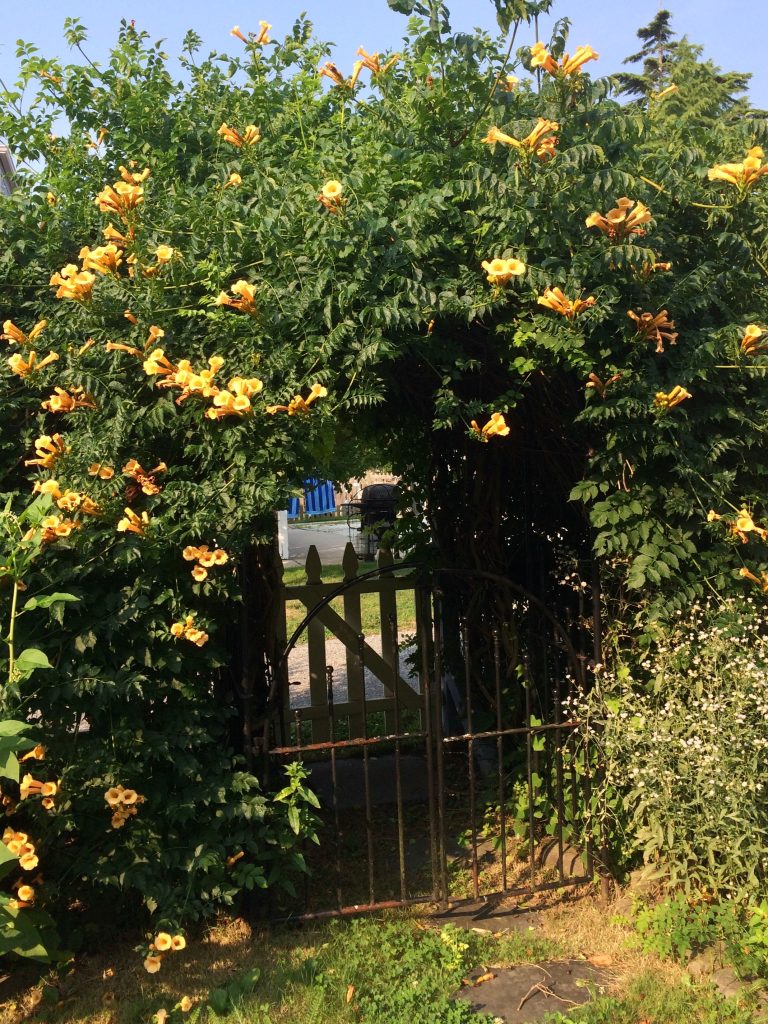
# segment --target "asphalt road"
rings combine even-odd
[[[339,522],[330,522],[301,525],[289,525],[288,530],[289,557],[283,561],[287,565],[304,566],[309,547],[315,544],[323,565],[340,564],[347,541],[354,540],[357,521],[352,522],[352,535],[345,519]]]

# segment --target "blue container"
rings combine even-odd
[[[322,481],[312,478],[305,481],[305,513],[310,516],[327,514],[335,511],[336,505],[334,489],[332,481]]]

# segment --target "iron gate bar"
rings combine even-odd
[[[395,770],[396,792],[396,805],[398,836],[398,851],[401,899],[406,899],[405,841],[404,834],[402,796],[401,755],[401,721],[399,697],[399,688],[395,683],[394,687],[395,699],[395,728],[398,735],[395,741]],[[389,623],[395,660],[394,671],[395,681],[399,678],[400,661],[397,623],[394,614],[390,614]]]
[[[335,715],[334,708],[333,675],[334,671],[333,666],[327,666],[326,670],[327,676],[327,699],[329,712],[332,791],[332,802],[335,828],[336,878],[336,884],[337,906],[340,908],[342,904],[341,873],[341,832],[338,803],[335,734]]]
[[[544,723],[528,728],[524,726],[478,732],[472,734],[466,733],[442,737],[442,742],[446,744],[466,742],[471,739],[493,739],[499,736],[524,735],[529,732],[536,733],[554,732],[558,730],[575,730],[581,723],[577,720],[570,720],[559,723]],[[271,755],[287,755],[292,753],[330,750],[334,745],[336,749],[370,746],[387,743],[393,744],[399,737],[395,733],[367,738],[359,737],[347,740],[338,740],[334,744],[329,741],[292,746],[275,747],[270,750]],[[414,740],[426,738],[427,734],[425,730],[400,734],[400,739]],[[302,709],[297,709],[297,713]]]
[[[564,837],[563,833],[564,822],[563,785],[564,784],[563,769],[562,745],[558,743],[555,752],[557,788],[557,830],[558,852],[558,874],[560,879],[564,882]],[[555,673],[555,704],[554,713],[556,726],[561,725],[561,688],[559,674]]]
[[[275,747],[270,750],[271,755],[288,755],[292,753],[303,753],[323,751],[327,751],[333,748],[338,749],[357,747],[363,748],[386,743],[393,744],[398,737],[395,733],[386,735],[369,737],[357,737],[346,740],[337,740],[334,744],[330,741],[324,741],[294,746]],[[422,730],[417,732],[403,734],[400,738],[415,739],[426,739],[426,732]]]
[[[559,724],[548,723],[527,727],[523,726],[511,727],[499,730],[488,730],[480,732],[457,734],[444,737],[444,744],[466,742],[472,739],[492,739],[499,735],[503,736],[532,734],[552,732],[569,729],[572,731],[581,724],[578,720],[570,720]],[[310,748],[304,746],[305,750]]]
[[[493,647],[497,737],[497,762],[501,834],[500,838],[501,850],[502,891],[507,889],[506,834],[506,827],[505,786],[503,762],[503,746],[501,704],[501,682],[500,639],[498,629],[494,628],[492,632]]]
[[[479,874],[477,850],[476,793],[476,780],[474,746],[472,701],[471,690],[471,670],[469,632],[466,619],[461,619],[460,629],[462,640],[465,683],[465,692],[467,727],[467,736],[468,778],[470,790],[470,822],[472,849],[472,865],[473,887],[475,899],[479,899]]]
[[[526,650],[524,662],[525,713],[528,726],[526,730],[526,751],[527,773],[528,807],[529,851],[530,882],[532,891],[535,887],[535,855],[533,789],[533,735],[530,727],[531,715],[531,702],[530,679],[528,659],[528,654]]]
[[[420,586],[416,593],[416,607],[421,609],[421,630],[419,634],[422,667],[421,686],[423,697],[422,725],[426,734],[426,747],[430,856],[432,872],[433,898],[437,901],[439,897],[437,892],[439,860],[437,832],[437,814],[434,779],[435,775],[433,729],[434,731],[434,698],[431,687],[431,675],[429,659],[429,640],[431,633],[431,604],[430,595],[424,586]]]
[[[434,591],[434,613],[433,617],[436,694],[435,730],[437,770],[437,813],[438,835],[438,853],[440,876],[439,905],[444,908],[448,902],[448,889],[445,810],[444,735],[444,697],[442,656],[443,652],[442,629],[442,590],[437,586]]]
[[[369,743],[363,746],[365,809],[365,819],[368,867],[369,899],[370,904],[375,904],[374,883],[372,813],[371,806],[369,749]],[[358,637],[358,656],[360,660],[361,673],[363,682],[362,689],[362,708],[363,738],[368,740],[367,688],[365,677],[365,636],[361,633]]]

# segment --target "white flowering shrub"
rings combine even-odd
[[[621,665],[616,671],[603,673],[592,692],[581,698],[579,712],[595,730],[601,754],[600,826],[608,832],[624,831],[625,853],[639,853],[646,864],[655,866],[671,886],[741,899],[753,896],[765,887],[768,859],[768,615],[747,602],[728,602],[715,606],[694,606],[690,614],[651,639],[643,659],[634,666]]]

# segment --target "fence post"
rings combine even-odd
[[[325,707],[327,696],[326,669],[325,628],[318,619],[314,619],[307,626],[308,655],[310,684],[310,698],[312,707]],[[307,586],[318,585],[317,600],[321,598],[322,566],[319,554],[315,545],[310,545],[305,564]],[[328,718],[311,718],[312,742],[323,742],[328,741],[330,734]],[[312,606],[316,601],[309,601],[308,607]]]
[[[357,647],[353,648],[347,647],[346,652],[348,702],[357,704],[362,710],[348,715],[349,735],[351,739],[363,736],[364,723],[362,711],[364,688],[364,671]],[[362,634],[361,596],[358,588],[352,586],[344,593],[343,600],[344,618],[357,635]],[[345,547],[342,563],[345,583],[357,577],[359,560],[352,543],[348,542]]]
[[[399,682],[399,662],[397,648],[398,636],[397,629],[386,628],[392,620],[397,628],[397,602],[396,593],[392,585],[394,560],[391,550],[381,546],[377,555],[377,566],[383,570],[379,578],[379,616],[381,627],[381,640],[382,658],[392,669],[392,693],[398,692]],[[395,711],[385,711],[385,731],[390,735],[399,730]]]

